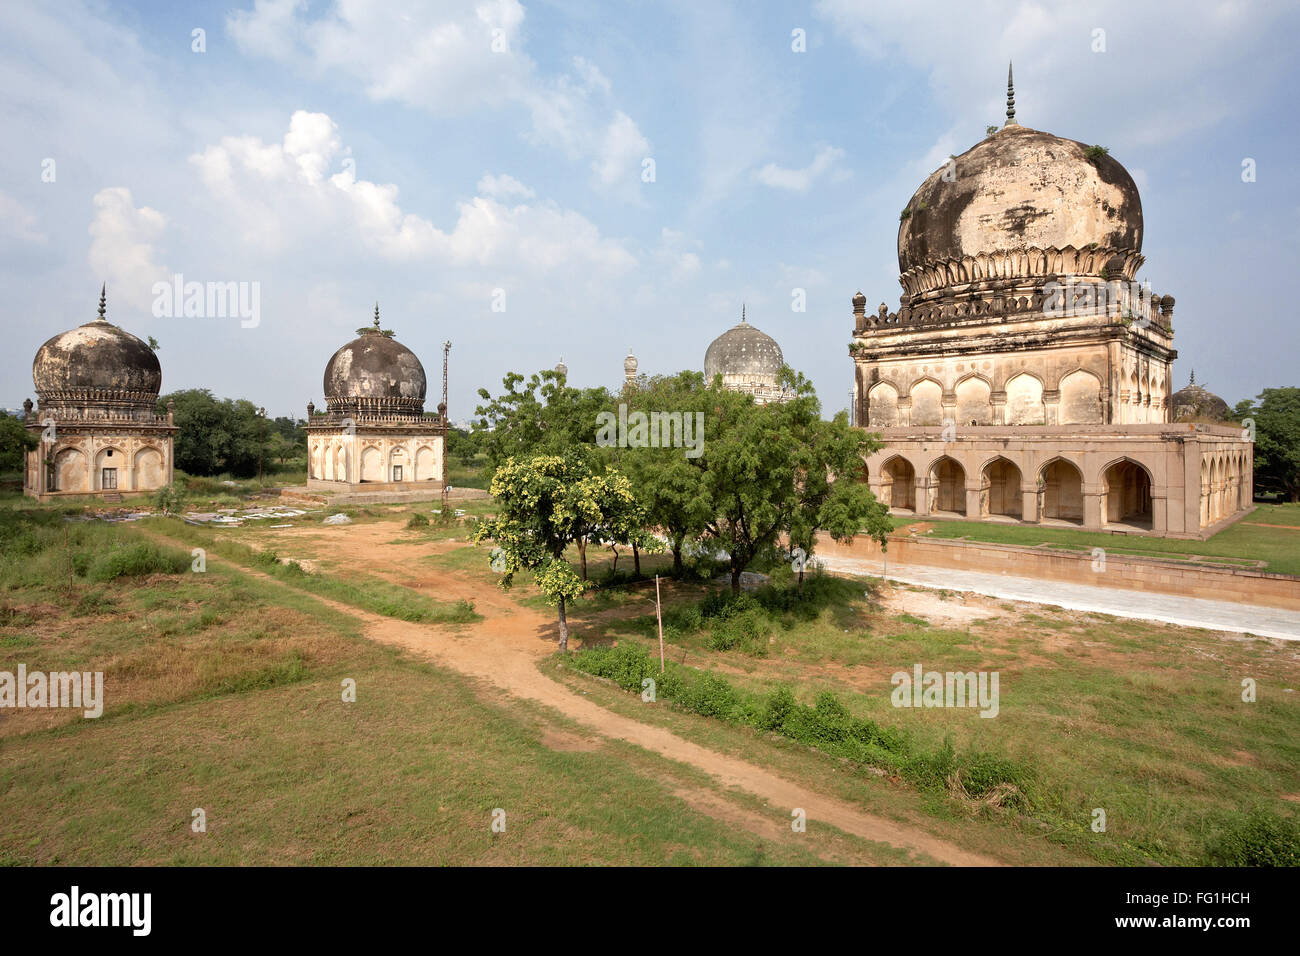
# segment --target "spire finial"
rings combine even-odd
[[[1189,385],[1195,385],[1195,374],[1194,367],[1191,371]]]
[[[106,321],[106,282],[102,285],[98,311],[98,318],[102,321]]]
[[[379,307],[376,301],[374,313],[373,325],[375,329],[380,329]]]
[[[745,303],[742,303],[742,324],[745,324],[747,322],[746,315],[746,307]]]
[[[1012,64],[1009,60],[1008,74],[1007,95],[1007,110],[1006,114],[1007,118],[1005,126],[1019,125],[1015,119],[1015,105]]]

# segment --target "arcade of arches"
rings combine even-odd
[[[999,435],[982,434],[982,440],[944,441],[938,428],[930,440],[891,441],[867,459],[865,474],[860,476],[896,514],[1069,526],[1095,530],[1108,529],[1202,538],[1222,522],[1244,513],[1252,501],[1252,462],[1249,445],[1237,440],[1239,431],[1222,426],[1197,425],[1178,443],[1154,433],[1121,443],[1115,440],[1079,441],[1074,449],[1061,449],[1056,441],[1035,441],[1021,429],[997,429]]]

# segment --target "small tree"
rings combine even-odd
[[[1294,387],[1265,388],[1254,402],[1245,399],[1237,405],[1233,415],[1240,421],[1249,417],[1255,424],[1254,475],[1258,489],[1279,492],[1291,502],[1300,501],[1300,388]]]
[[[0,413],[0,473],[19,472],[23,470],[27,452],[37,447],[38,443],[36,436],[29,432],[21,420],[8,414]]]
[[[154,500],[155,505],[165,515],[178,514],[181,506],[181,496],[177,491],[173,483],[159,488],[155,493]]]
[[[499,550],[493,550],[493,568],[503,574],[499,586],[508,589],[517,570],[533,570],[537,586],[558,611],[560,651],[568,651],[567,605],[581,595],[586,586],[563,555],[568,547],[592,536],[596,528],[623,528],[624,514],[635,504],[629,481],[613,469],[598,475],[584,455],[575,453],[564,456],[541,455],[522,460],[510,457],[496,469],[490,489],[498,504],[498,515],[477,522],[472,538],[476,543],[492,539]]]

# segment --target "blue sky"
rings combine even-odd
[[[271,414],[303,414],[309,399],[320,405],[324,363],[380,305],[383,323],[423,359],[436,405],[442,340],[452,340],[451,417],[469,418],[480,384],[496,390],[503,374],[567,363],[575,385],[618,384],[629,345],[649,373],[701,367],[706,345],[747,310],[752,323],[778,339],[790,364],[811,376],[828,412],[848,404],[852,294],[897,307],[897,215],[925,176],[1003,119],[1006,61],[1015,59],[1018,121],[1108,149],[1138,181],[1146,220],[1144,279],[1175,298],[1176,388],[1191,372],[1232,403],[1267,386],[1294,385],[1299,336],[1290,286],[1300,253],[1300,147],[1294,99],[1300,6],[1280,3],[901,3],[830,0],[818,3],[308,2],[110,4],[71,2],[50,5],[6,2],[0,13],[0,276],[5,349],[0,357],[0,405],[15,408],[31,393],[30,360],[43,340],[94,316],[100,281],[108,281],[110,320],[160,342],[165,390],[200,386],[265,405]],[[153,283],[181,273],[187,281],[259,283],[260,319],[154,316]],[[806,312],[792,311],[793,290],[806,290]],[[1244,159],[1255,160],[1256,181],[1242,182]]]

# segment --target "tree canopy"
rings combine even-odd
[[[0,473],[23,472],[26,452],[37,447],[38,439],[27,430],[22,420],[6,413],[0,413]]]
[[[566,606],[582,594],[586,586],[564,556],[567,547],[591,536],[599,529],[615,537],[631,533],[636,503],[628,479],[611,468],[599,474],[583,455],[575,453],[563,456],[545,455],[507,459],[495,472],[490,489],[498,505],[497,515],[478,521],[472,536],[475,543],[490,539],[496,544],[492,558],[494,569],[502,573],[501,586],[508,589],[519,570],[532,570],[537,587],[558,610],[559,648],[567,651],[568,632]]]
[[[1290,502],[1300,502],[1300,388],[1294,387],[1265,388],[1253,401],[1248,399],[1238,403],[1234,412],[1239,421],[1252,419],[1255,428],[1254,475],[1256,490],[1276,492],[1286,496]]]

